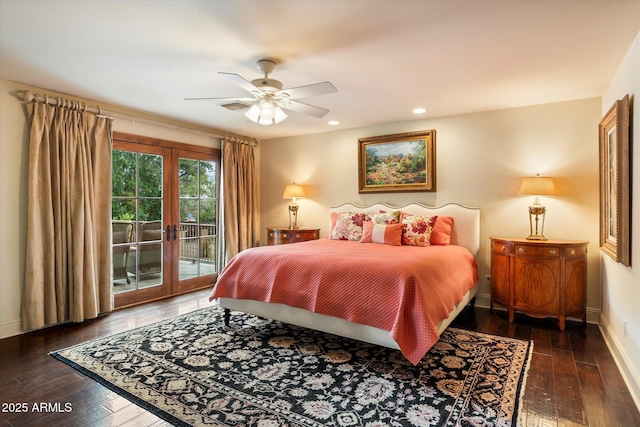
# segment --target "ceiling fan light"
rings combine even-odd
[[[274,123],[274,120],[272,119],[266,119],[261,117],[258,122],[261,125],[270,125]]]
[[[261,105],[260,119],[270,120],[273,120],[275,113],[274,108],[274,104],[270,101],[264,101]]]
[[[261,113],[260,107],[254,104],[245,114],[246,117],[250,120],[255,123],[258,123],[260,116],[260,111]]]
[[[274,123],[279,123],[288,117],[288,115],[278,106],[277,105],[274,111]]]

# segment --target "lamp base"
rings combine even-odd
[[[528,240],[530,240],[545,241],[549,239],[542,235],[531,235],[525,238]]]
[[[540,241],[544,241],[548,240],[543,234],[544,224],[546,212],[546,208],[538,203],[533,203],[535,204],[529,207],[530,231],[530,235],[525,239],[529,240]],[[541,225],[539,229],[539,216],[543,217],[542,218]],[[535,232],[534,229],[534,221],[535,223]]]
[[[297,215],[299,206],[297,204],[293,203],[289,205],[289,229],[297,229],[299,228],[297,224]]]

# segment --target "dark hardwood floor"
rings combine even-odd
[[[108,389],[47,354],[51,351],[154,322],[210,305],[207,299],[209,291],[205,290],[118,311],[80,325],[68,324],[0,340],[0,426],[131,426],[167,426],[168,424]],[[623,427],[640,426],[640,415],[606,346],[597,326],[568,322],[566,331],[560,332],[552,319],[534,319],[518,315],[513,325],[507,321],[505,312],[476,308],[474,312],[466,309],[453,324],[457,327],[500,335],[534,340],[534,351],[523,403],[523,426],[566,427],[586,426]]]

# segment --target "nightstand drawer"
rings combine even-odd
[[[291,232],[291,242],[299,242],[311,240],[317,240],[319,237],[319,230],[313,229],[295,230]]]
[[[576,247],[572,247],[566,248],[564,250],[564,254],[566,258],[585,258],[587,255],[587,247],[585,246],[580,246]]]
[[[515,244],[515,256],[527,256],[544,257],[559,258],[561,252],[559,247],[551,246],[544,245],[544,246],[520,245]]]
[[[290,240],[290,234],[287,232],[270,232],[269,235],[270,238],[276,238],[284,240]]]
[[[496,241],[492,241],[492,252],[497,253],[501,253],[506,254],[510,253],[510,244],[504,242]]]
[[[319,239],[319,233],[320,229],[309,229],[305,228],[297,229],[291,229],[284,227],[267,227],[267,235],[268,239],[267,243],[269,246],[276,245],[287,244]]]

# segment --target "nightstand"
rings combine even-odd
[[[494,303],[508,308],[509,321],[513,322],[516,311],[535,317],[557,317],[559,329],[564,331],[566,316],[580,317],[586,324],[587,241],[557,240],[536,241],[524,239],[491,237],[491,309]]]
[[[312,240],[317,240],[319,237],[319,233],[320,229],[311,229],[305,228],[291,229],[287,227],[267,227],[268,243],[269,246],[302,242]]]

